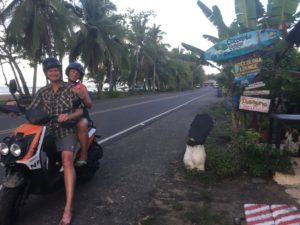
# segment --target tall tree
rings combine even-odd
[[[130,55],[133,60],[131,61],[132,79],[131,84],[136,85],[138,77],[140,79],[142,69],[144,64],[145,56],[146,52],[145,51],[145,42],[147,33],[150,28],[148,24],[151,17],[154,16],[154,12],[150,10],[151,11],[143,11],[139,13],[135,13],[134,9],[129,9],[125,15],[125,27],[128,33],[127,34],[128,41],[130,42],[128,46],[130,50],[131,55]]]
[[[33,94],[35,94],[36,88],[37,65],[46,54],[51,56],[58,53],[61,58],[66,51],[66,45],[67,41],[72,35],[73,25],[77,18],[73,15],[68,3],[67,3],[62,0],[14,0],[1,14],[2,18],[6,18],[9,23],[7,30],[7,37],[6,42],[17,50],[24,53],[24,58],[29,59],[32,63],[34,68],[33,85]]]
[[[69,60],[71,61],[75,60],[79,57],[89,70],[91,78],[97,78],[95,80],[100,83],[98,85],[102,86],[103,79],[105,74],[111,77],[112,68],[113,64],[117,65],[126,59],[126,50],[123,46],[123,30],[119,23],[120,17],[111,13],[116,10],[115,5],[108,0],[81,0],[81,5],[79,14],[81,18],[81,25],[79,30],[74,37],[71,47],[70,56]],[[103,77],[101,80],[99,76]],[[99,91],[102,89],[100,86]]]
[[[157,65],[163,63],[161,62],[166,60],[167,52],[167,45],[163,43],[162,42],[164,33],[160,28],[160,27],[155,24],[147,31],[145,41],[145,62],[148,66],[149,71],[153,73],[148,75],[152,76],[148,79],[152,80],[150,85],[152,91],[155,91],[156,89],[160,89],[159,78],[159,74],[157,69]]]

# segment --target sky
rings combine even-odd
[[[207,34],[217,36],[217,30],[211,22],[206,17],[202,12],[202,11],[197,4],[197,0],[111,0],[117,7],[119,13],[124,13],[126,9],[131,8],[138,12],[149,10],[153,10],[156,14],[156,16],[152,22],[160,26],[161,30],[166,33],[164,36],[163,42],[171,45],[172,48],[181,47],[182,42],[195,46],[205,51],[212,46],[212,43],[202,37],[203,34]],[[203,0],[201,1],[211,9],[213,5],[217,5],[221,10],[225,24],[229,25],[235,18],[234,0]],[[40,69],[39,70],[38,84],[45,85],[45,80]],[[206,73],[217,73],[217,70],[213,69],[210,67],[204,67]],[[25,65],[20,68],[28,71],[29,75],[34,73],[27,69],[29,65]],[[0,86],[4,86],[4,80],[1,73],[0,78]],[[30,85],[32,82],[32,78],[26,78],[26,79]],[[265,7],[268,0],[261,0],[261,1]]]
[[[212,46],[212,43],[203,38],[203,34],[209,34],[207,35],[217,36],[217,30],[204,14],[197,4],[197,0],[123,0],[111,0],[117,7],[119,13],[124,13],[126,9],[131,8],[138,12],[148,10],[152,10],[156,13],[156,17],[152,20],[154,24],[162,26],[159,28],[166,33],[162,42],[170,44],[172,48],[181,47],[182,42],[192,45],[205,51]],[[221,11],[225,24],[229,26],[235,18],[234,0],[203,0],[201,1],[210,8],[215,5],[217,5]],[[206,73],[217,73],[218,71],[210,67],[204,67]],[[261,0],[261,3],[266,7],[268,0]]]

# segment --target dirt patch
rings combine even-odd
[[[189,225],[225,225],[234,224],[234,221],[244,217],[243,204],[248,203],[281,204],[295,204],[297,203],[286,194],[283,187],[277,184],[272,179],[251,178],[245,174],[238,177],[215,182],[212,184],[207,184],[197,179],[193,179],[187,176],[182,166],[181,162],[177,162],[170,166],[170,172],[169,176],[162,180],[160,185],[153,194],[147,209],[141,217],[138,224],[147,225],[180,225],[184,224]],[[243,224],[243,218],[240,223]]]
[[[233,178],[220,180],[213,179],[208,173],[204,173],[202,178],[191,176],[186,172],[181,159],[179,159],[169,164],[169,173],[164,176],[159,185],[151,195],[151,200],[143,213],[138,219],[137,225],[218,225],[245,224],[243,205],[247,203],[278,204],[290,204],[295,205],[299,208],[295,200],[290,197],[285,191],[284,187],[279,185],[271,179],[251,178],[245,173]],[[230,120],[227,113],[217,113],[215,119],[215,127],[209,138],[208,142],[224,146],[230,142],[230,138],[223,131],[230,126]]]

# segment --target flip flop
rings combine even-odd
[[[65,223],[62,219],[59,223],[59,225],[70,225],[72,223]]]
[[[77,160],[74,165],[76,166],[74,167],[81,167],[87,164],[87,161],[85,160]]]

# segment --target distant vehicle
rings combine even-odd
[[[199,84],[194,87],[196,88],[201,88],[201,85]]]
[[[220,86],[217,84],[213,84],[214,89],[215,88],[218,88]]]
[[[210,87],[208,86],[213,87],[217,84],[217,81],[215,80],[210,79],[210,80],[203,81],[205,82],[203,83],[205,87]]]
[[[135,85],[131,87],[130,87],[128,91],[129,92],[145,92],[146,90],[144,86],[142,85]]]

